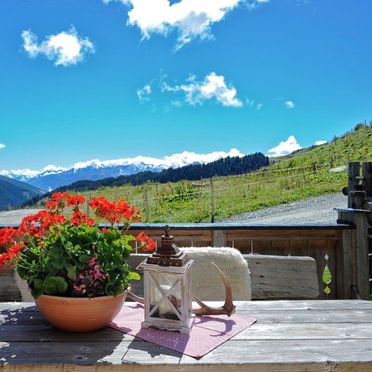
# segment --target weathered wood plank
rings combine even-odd
[[[28,371],[34,369],[40,371],[153,371],[262,371],[372,371],[372,303],[367,301],[258,301],[256,302],[237,302],[237,312],[255,316],[258,320],[256,324],[242,332],[201,359],[197,360],[143,341],[110,329],[84,334],[73,334],[55,330],[45,322],[41,323],[32,305],[15,303],[0,304],[0,316],[15,320],[21,316],[33,317],[37,323],[25,325],[6,322],[0,328],[0,371]]]
[[[252,296],[255,299],[301,298],[317,298],[319,295],[319,286],[317,274],[317,265],[314,259],[310,257],[278,256],[263,255],[252,254],[254,255],[243,255],[248,262],[248,266],[251,272]]]
[[[245,364],[246,368],[252,364],[258,364],[261,362],[277,365],[286,364],[295,367],[299,364],[304,363],[320,363],[329,364],[352,363],[370,363],[371,368],[372,350],[372,343],[362,339],[358,340],[350,339],[348,340],[329,340],[325,341],[315,340],[271,340],[237,341],[226,343],[205,356],[200,361],[196,361],[187,356],[183,356],[181,360],[181,364],[188,364],[193,362],[197,365],[222,365],[225,363],[234,364]],[[127,354],[126,358],[135,362],[139,360],[143,355],[137,354],[135,358]]]
[[[259,319],[258,323],[253,327],[248,328],[234,337],[234,340],[272,340],[323,339],[327,340],[336,339],[372,339],[372,327],[366,327],[366,323],[303,323],[299,324],[293,323],[264,323]],[[102,330],[91,333],[84,333],[78,334],[61,331],[46,323],[39,325],[10,325],[2,326],[0,337],[2,342],[48,342],[52,343],[59,342],[85,342],[87,345],[98,341],[103,342],[117,342],[126,341],[131,342],[134,337],[107,327]]]

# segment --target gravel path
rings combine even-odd
[[[265,224],[313,224],[311,223],[324,224],[335,223],[337,218],[337,213],[333,208],[345,208],[347,205],[347,197],[339,193],[310,198],[305,200],[290,203],[238,215],[220,222],[244,223]],[[0,225],[14,224],[18,224],[24,216],[39,211],[35,209],[26,209],[24,210],[19,210],[0,212]]]
[[[18,224],[21,222],[22,218],[28,215],[36,213],[40,210],[38,209],[25,209],[21,210],[16,210],[0,212],[0,225],[7,225]]]
[[[337,213],[333,208],[347,208],[347,197],[340,193],[339,193],[315,197],[313,197],[308,199],[272,207],[259,210],[254,212],[250,212],[234,216],[221,222],[245,223],[264,224],[272,224],[276,225],[281,224],[310,224],[314,223],[319,224],[323,224],[336,223],[337,217]]]

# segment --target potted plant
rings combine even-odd
[[[65,192],[56,192],[45,204],[46,209],[24,218],[18,228],[4,228],[0,230],[0,269],[4,264],[16,269],[20,277],[27,282],[37,306],[46,319],[59,328],[71,331],[91,331],[107,325],[118,312],[123,304],[131,280],[139,280],[139,275],[132,271],[127,262],[135,240],[139,243],[139,247],[147,251],[155,249],[155,243],[142,232],[136,237],[127,233],[132,222],[140,221],[140,211],[123,200],[109,201],[103,197],[94,197],[87,204],[83,195],[70,195]],[[97,225],[96,221],[88,216],[85,210],[92,211],[98,221],[109,223],[104,227]],[[65,217],[66,209],[70,211],[69,217]]]

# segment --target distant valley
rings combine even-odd
[[[33,186],[20,181],[3,176],[0,176],[0,210],[7,210],[12,209],[22,204],[28,200],[43,193],[43,191]]]

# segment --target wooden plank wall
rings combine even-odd
[[[172,227],[171,230],[177,245],[181,247],[194,246],[194,247],[217,246],[226,246],[236,248],[245,254],[254,253],[272,255],[309,256],[316,259],[319,284],[320,286],[319,290],[321,299],[330,299],[343,298],[342,277],[342,273],[337,271],[337,261],[340,265],[340,256],[342,252],[343,230],[337,226],[331,227],[293,227],[291,228],[287,226],[282,228],[273,226],[259,227],[250,226],[249,228],[225,228],[221,225],[215,224],[215,228],[192,228]],[[328,296],[324,294],[323,289],[322,275],[326,263],[325,256],[328,255],[328,263],[332,276],[332,281],[330,285],[331,292]],[[164,233],[163,229],[149,227],[143,226],[147,234],[153,239],[160,243],[161,237]],[[135,228],[131,233],[136,234]]]

